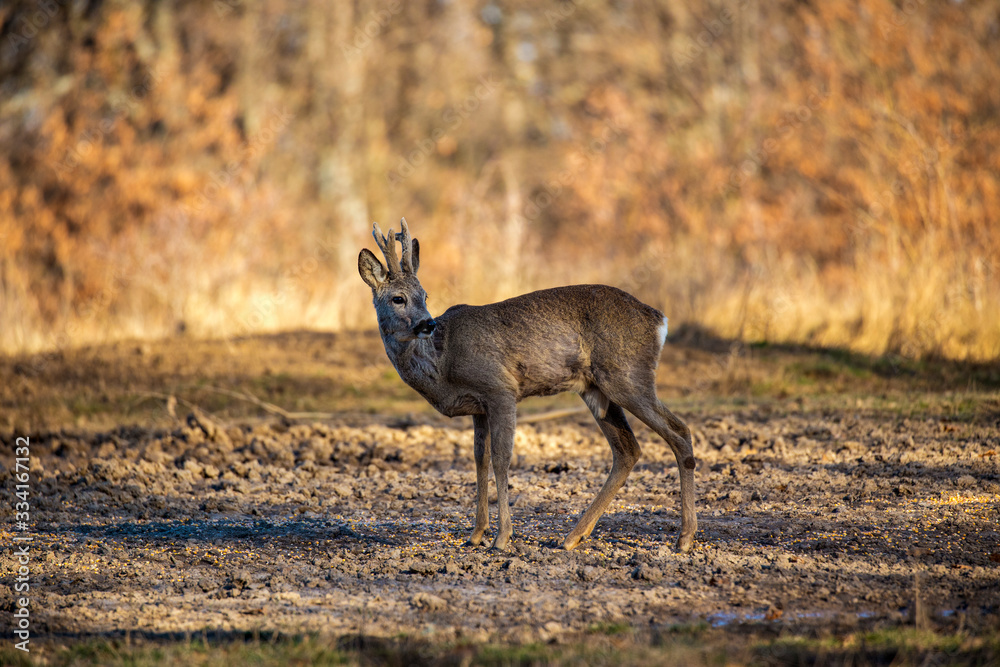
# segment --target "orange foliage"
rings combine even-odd
[[[744,339],[848,346],[865,352],[986,358],[1000,356],[1000,152],[1000,42],[994,38],[1000,11],[990,2],[709,3],[695,10],[676,2],[621,5],[451,2],[154,2],[40,3],[28,0],[0,7],[0,292],[4,321],[0,350],[52,348],[110,338],[167,335],[180,327],[203,336],[300,327],[356,328],[372,326],[369,299],[354,266],[373,219],[387,227],[404,214],[423,242],[425,283],[440,310],[455,301],[486,301],[553,284],[594,281],[620,285],[672,315]]]

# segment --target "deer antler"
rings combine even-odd
[[[413,273],[414,269],[412,259],[412,244],[405,218],[401,218],[401,231],[395,235],[395,239],[401,242],[402,248],[402,258],[400,263],[403,273]]]
[[[383,235],[377,222],[373,222],[373,236],[378,246],[382,252],[385,258],[387,266],[386,266],[389,276],[394,276],[398,274],[400,270],[400,264],[396,256],[395,243],[396,237],[393,233],[393,231],[390,227],[388,236]],[[403,257],[408,257],[405,253]]]

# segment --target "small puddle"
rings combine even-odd
[[[759,613],[745,614],[726,612],[709,615],[705,620],[714,628],[723,627],[736,623],[757,622],[765,620],[765,613]]]
[[[803,620],[829,620],[841,614],[841,612],[800,612],[782,615],[772,619],[768,619],[766,613],[747,613],[721,612],[708,615],[705,620],[713,627],[717,628],[739,623],[748,623],[772,621]],[[869,611],[864,611],[853,613],[854,618],[862,619],[875,618],[875,612]],[[944,616],[949,612],[941,612]]]

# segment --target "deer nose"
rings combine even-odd
[[[426,337],[432,334],[437,324],[434,319],[425,319],[417,324],[414,328],[414,333],[419,337]]]

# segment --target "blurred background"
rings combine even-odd
[[[865,353],[986,360],[1000,355],[1000,3],[990,1],[700,2],[493,2],[466,0],[321,2],[306,0],[79,1],[17,0],[0,4],[0,348],[9,353],[61,349],[109,340],[176,335],[219,337],[292,329],[374,329],[370,292],[356,273],[358,251],[373,246],[371,222],[395,228],[403,215],[422,244],[421,276],[434,314],[457,302],[482,303],[553,285],[596,282],[618,285],[668,313],[672,325],[689,323],[744,341],[844,347]]]

